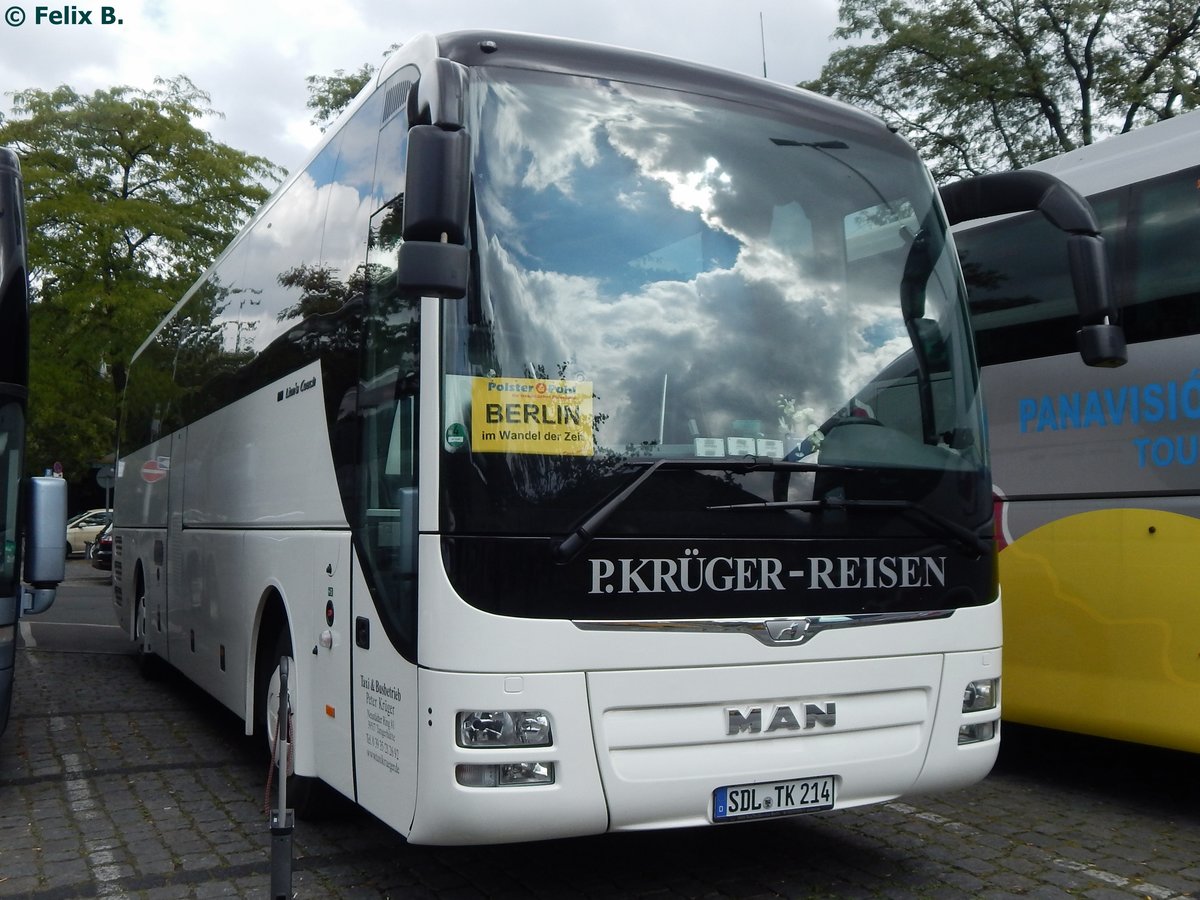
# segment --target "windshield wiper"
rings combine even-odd
[[[589,511],[581,522],[554,547],[553,552],[556,561],[561,564],[571,561],[595,536],[596,530],[627,501],[635,491],[660,469],[720,470],[749,472],[760,471],[814,471],[834,468],[841,470],[858,467],[842,467],[820,466],[815,463],[794,462],[770,458],[752,457],[736,460],[725,460],[713,458],[673,458],[663,457],[652,462],[621,490]],[[640,464],[632,460],[626,460],[627,465]]]
[[[834,497],[816,500],[780,501],[712,506],[708,510],[795,510],[807,512],[815,512],[843,510],[869,510],[914,513],[928,524],[935,524],[941,534],[950,536],[962,547],[980,557],[992,550],[992,542],[943,514],[929,508],[916,501],[903,499],[851,499]]]

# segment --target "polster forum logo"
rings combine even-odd
[[[104,26],[123,25],[123,20],[114,6],[101,6],[97,8],[85,8],[73,5],[23,7],[18,5],[11,5],[5,11],[4,18],[7,25],[17,27],[27,24],[35,26],[89,26],[100,25]]]

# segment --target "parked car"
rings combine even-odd
[[[103,509],[93,509],[79,514],[68,522],[66,533],[66,552],[68,556],[75,554],[85,554],[88,545],[94,541],[99,533],[111,520],[111,511]]]
[[[109,522],[97,536],[90,549],[90,557],[92,561],[92,566],[97,569],[108,570],[112,569],[113,547],[112,522]]]

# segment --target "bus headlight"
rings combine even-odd
[[[962,709],[964,713],[985,711],[996,708],[998,700],[999,679],[993,678],[974,681],[968,684],[964,691]]]
[[[978,713],[997,709],[999,697],[999,678],[971,681],[964,690],[962,704],[962,713]],[[993,740],[997,736],[998,722],[994,719],[960,725],[958,740],[959,745],[977,743]]]
[[[518,711],[460,711],[457,716],[457,742],[460,747],[467,748],[487,747],[551,746],[552,738],[549,714],[541,710],[522,710]]]

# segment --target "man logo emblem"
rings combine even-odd
[[[826,728],[836,725],[836,702],[829,702],[824,704],[808,703],[803,704],[803,725],[790,705],[774,706],[767,727],[763,727],[763,707],[737,708],[726,708],[727,735],[770,733],[780,730],[794,731],[815,729],[819,725]]]

